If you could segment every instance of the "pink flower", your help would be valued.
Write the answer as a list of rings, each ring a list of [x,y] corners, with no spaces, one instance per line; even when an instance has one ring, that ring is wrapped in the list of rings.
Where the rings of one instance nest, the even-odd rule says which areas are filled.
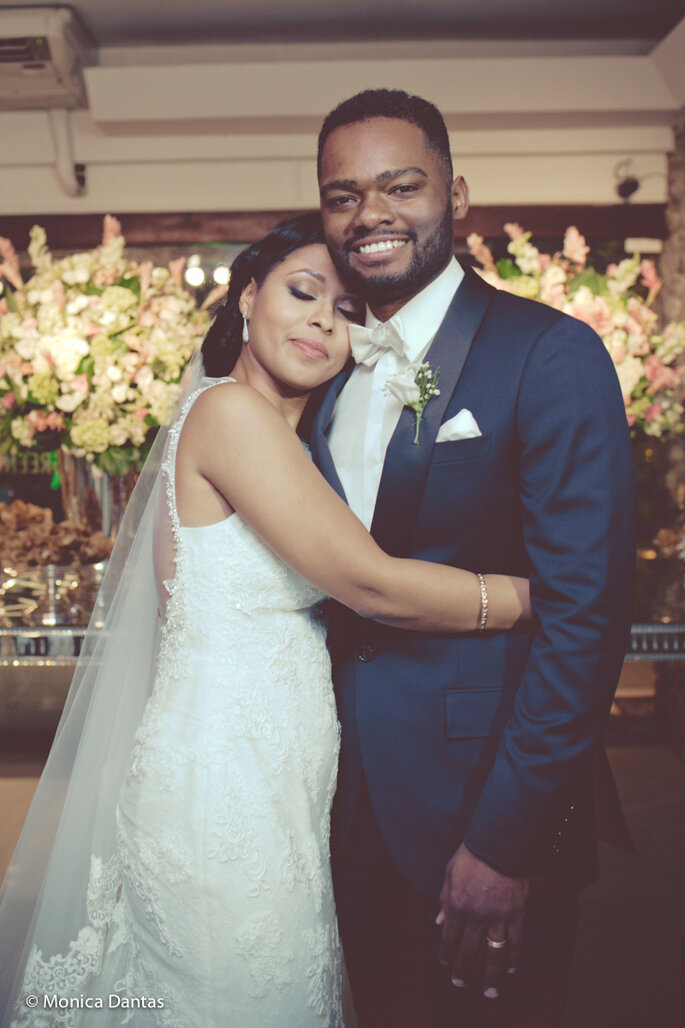
[[[47,416],[46,422],[48,430],[54,431],[62,429],[64,425],[64,416],[56,411],[52,411]]]
[[[119,276],[118,269],[115,267],[108,270],[106,269],[99,269],[94,272],[92,278],[95,285],[101,288],[114,284]]]
[[[656,320],[656,316],[642,300],[635,296],[629,296],[627,302],[627,308],[630,315],[642,328],[653,325]]]
[[[471,233],[467,238],[466,242],[472,255],[476,258],[485,270],[490,271],[496,271],[495,264],[491,251],[484,243],[483,237],[475,233]]]
[[[122,232],[121,223],[113,216],[107,213],[103,220],[103,228],[102,245],[104,246],[110,243],[115,238],[121,236]]]
[[[673,389],[680,383],[680,370],[665,366],[656,355],[650,355],[644,362],[644,372],[651,385],[647,389],[648,395],[654,395],[664,389]]]
[[[614,277],[618,269],[618,263],[610,263],[607,267],[606,272],[607,277]]]
[[[4,276],[16,291],[23,289],[23,280],[21,275],[18,257],[11,242],[8,238],[0,237],[0,258],[2,258],[0,265],[0,277]]]
[[[503,225],[504,230],[512,241],[515,240],[524,234],[523,228],[517,223],[507,223]]]
[[[563,256],[582,268],[585,264],[587,255],[590,249],[586,244],[585,238],[574,225],[567,228],[564,238],[563,251]]]
[[[649,395],[654,395],[664,389],[673,389],[677,387],[680,381],[680,371],[669,367],[664,367],[660,376],[653,380],[647,390]]]
[[[651,292],[655,288],[660,285],[660,281],[654,260],[650,259],[643,259],[640,265],[640,271],[642,276],[641,281],[644,286]]]
[[[138,336],[133,332],[130,331],[125,333],[121,337],[122,341],[127,345],[130,350],[138,352],[141,350],[142,343]]]
[[[41,410],[34,409],[28,412],[27,419],[28,423],[37,431],[41,432],[46,430],[47,426],[47,415]]]
[[[62,310],[65,305],[65,290],[64,283],[60,280],[56,280],[53,284],[53,299],[58,309]]]
[[[185,257],[180,257],[171,261],[170,261],[168,265],[173,281],[177,286],[181,287],[183,283],[183,272],[185,267],[186,259]]]
[[[147,417],[148,411],[145,409],[137,409],[132,412],[133,416],[134,417],[142,421]]]
[[[138,271],[140,281],[141,295],[148,291],[151,283],[154,266],[152,261],[143,261],[140,265]]]
[[[2,398],[1,402],[4,409],[7,410],[11,409],[15,401],[14,394],[8,391]]]
[[[657,379],[664,370],[664,366],[659,358],[655,355],[651,355],[644,361],[644,371],[646,376],[649,381],[653,381]]]
[[[551,266],[552,262],[552,256],[546,253],[540,253],[539,260],[541,271],[544,271]]]
[[[627,420],[629,427],[631,427],[635,424],[636,420],[636,416],[634,414],[628,413],[627,414]]]
[[[601,337],[613,332],[614,326],[610,308],[603,298],[594,295],[585,303],[576,301],[572,304],[570,314],[592,327]]]
[[[644,416],[646,421],[650,422],[658,420],[662,413],[662,408],[660,402],[653,402],[646,410]]]
[[[21,362],[18,369],[20,374],[25,376],[33,374],[33,364],[26,362]]]

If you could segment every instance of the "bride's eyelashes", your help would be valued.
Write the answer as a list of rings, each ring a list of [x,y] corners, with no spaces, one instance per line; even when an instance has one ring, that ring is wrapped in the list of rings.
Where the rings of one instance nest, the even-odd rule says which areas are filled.
[[[297,298],[304,301],[312,301],[316,298],[314,296],[306,293],[299,289],[293,285],[289,285],[288,288],[292,295]]]
[[[341,314],[349,321],[356,324],[363,323],[364,317],[364,312],[354,309],[339,308]]]
[[[336,306],[336,311],[348,320],[352,322],[358,322],[362,315],[357,309],[348,309],[341,306]],[[318,298],[311,294],[305,292],[293,284],[289,284],[288,288],[291,294],[296,298],[303,301],[313,301]]]

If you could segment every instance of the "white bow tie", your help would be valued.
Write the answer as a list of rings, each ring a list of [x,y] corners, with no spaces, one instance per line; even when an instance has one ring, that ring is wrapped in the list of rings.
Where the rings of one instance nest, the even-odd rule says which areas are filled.
[[[349,326],[350,344],[353,357],[356,363],[363,363],[371,368],[377,362],[383,353],[392,350],[399,356],[404,355],[405,341],[402,335],[401,319],[393,317],[387,321],[370,328],[353,324]]]

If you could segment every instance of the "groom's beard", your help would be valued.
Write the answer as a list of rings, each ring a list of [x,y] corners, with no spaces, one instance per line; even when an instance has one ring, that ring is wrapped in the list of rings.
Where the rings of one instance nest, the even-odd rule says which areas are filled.
[[[332,253],[333,261],[350,288],[363,296],[371,308],[402,300],[407,301],[417,294],[436,277],[446,266],[453,254],[454,219],[451,207],[447,206],[442,219],[434,233],[420,246],[415,232],[410,230],[406,233],[414,244],[412,258],[409,268],[402,273],[385,275],[381,272],[367,276],[359,270],[350,266],[350,251],[347,247],[343,252]],[[350,246],[359,244],[364,237],[357,237]]]

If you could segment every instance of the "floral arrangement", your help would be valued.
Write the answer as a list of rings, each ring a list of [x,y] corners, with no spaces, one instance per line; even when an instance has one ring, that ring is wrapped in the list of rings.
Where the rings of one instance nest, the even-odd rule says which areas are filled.
[[[125,241],[118,220],[108,215],[104,220],[103,243],[93,250],[55,260],[48,249],[45,230],[36,225],[31,232],[29,253],[35,272],[24,285],[12,242],[0,237],[0,276],[7,280],[0,302],[0,455],[28,450],[55,451],[60,446],[76,456],[84,457],[102,471],[119,476],[141,465],[158,426],[178,394],[182,371],[209,325],[209,316],[196,308],[195,300],[182,284],[184,258],[171,262],[168,267],[155,267],[151,261],[137,262],[124,258]]]
[[[566,230],[562,252],[552,255],[540,252],[531,242],[531,234],[515,224],[506,224],[504,228],[510,239],[508,250],[512,257],[495,262],[492,253],[476,233],[466,239],[470,250],[482,267],[476,269],[492,286],[546,303],[589,324],[603,340],[614,363],[624,399],[628,421],[634,434],[641,432],[648,436],[659,436],[682,430],[683,407],[675,397],[674,390],[680,381],[681,371],[673,366],[676,358],[685,348],[685,322],[671,323],[661,332],[657,327],[657,315],[651,308],[661,286],[654,262],[636,255],[610,266],[602,274],[587,264],[589,248],[577,228],[570,227]]]

